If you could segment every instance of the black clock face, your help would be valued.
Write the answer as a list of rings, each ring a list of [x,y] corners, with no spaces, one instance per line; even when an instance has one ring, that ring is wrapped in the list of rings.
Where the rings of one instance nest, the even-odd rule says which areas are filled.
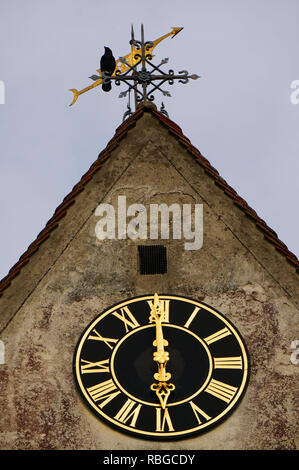
[[[129,299],[110,308],[96,317],[83,333],[76,348],[74,359],[74,373],[76,382],[83,399],[97,416],[120,430],[140,437],[162,440],[189,437],[194,434],[208,430],[228,416],[239,402],[244,393],[248,380],[248,357],[245,345],[238,331],[226,317],[206,304],[180,296],[156,294]],[[155,314],[157,305],[161,316]]]

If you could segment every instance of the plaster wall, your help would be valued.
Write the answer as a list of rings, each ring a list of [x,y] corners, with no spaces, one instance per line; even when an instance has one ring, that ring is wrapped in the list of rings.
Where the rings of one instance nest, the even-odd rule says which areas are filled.
[[[276,252],[254,225],[208,177],[185,149],[149,114],[145,114],[91,180],[52,235],[44,243],[7,290],[0,301],[1,339],[5,347],[5,361],[0,366],[0,449],[294,449],[298,448],[296,401],[298,394],[298,367],[291,360],[291,344],[298,336],[298,275],[281,254]],[[111,428],[95,417],[82,401],[75,387],[72,369],[74,349],[81,333],[90,321],[104,309],[126,298],[156,292],[164,292],[188,296],[211,305],[228,317],[242,334],[249,350],[251,370],[247,391],[241,403],[229,418],[212,430],[194,438],[167,443],[133,438]],[[94,211],[98,204],[104,202],[117,206],[118,196],[126,195],[128,205],[137,202],[148,208],[153,203],[203,204],[203,247],[195,251],[184,250],[184,240],[98,240],[95,234],[96,218]],[[137,245],[160,243],[167,247],[168,273],[163,275],[139,275]]]

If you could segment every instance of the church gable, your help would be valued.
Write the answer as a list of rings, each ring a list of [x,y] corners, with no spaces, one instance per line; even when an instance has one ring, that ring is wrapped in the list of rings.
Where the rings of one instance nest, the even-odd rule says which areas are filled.
[[[275,279],[280,278],[280,283],[288,295],[296,297],[297,287],[296,269],[299,273],[299,264],[296,256],[289,251],[284,243],[280,241],[277,235],[219,175],[219,174],[183,134],[179,126],[157,111],[153,105],[141,105],[134,114],[117,129],[115,135],[80,181],[65,198],[43,230],[0,284],[2,311],[2,322],[6,322],[41,280],[85,223],[88,218],[92,217],[95,209],[122,176],[127,172],[140,170],[135,166],[139,156],[145,146],[152,142],[153,152],[160,152],[160,156],[156,158],[156,175],[152,172],[150,181],[145,171],[141,170],[140,183],[151,186],[154,178],[161,178],[158,164],[168,165],[181,179],[193,194],[190,200],[198,199],[205,205],[205,209],[213,212],[222,221],[224,229],[231,232],[240,245],[247,248],[252,257]],[[132,197],[136,197],[138,184],[134,183],[131,189]],[[172,180],[163,179],[160,190]]]
[[[180,439],[180,449],[295,448],[292,402],[295,391],[295,374],[286,351],[296,331],[296,302],[297,258],[286,250],[273,232],[218,174],[182,133],[179,127],[151,107],[141,106],[134,115],[121,125],[107,147],[59,207],[45,228],[1,284],[3,294],[0,300],[2,341],[5,346],[5,363],[0,370],[2,389],[0,408],[7,409],[7,396],[10,401],[9,415],[0,438],[2,448],[79,449],[144,449],[144,440],[122,434],[94,417],[83,403],[75,387],[73,369],[75,349],[83,330],[101,313],[134,297],[152,295],[156,292],[186,297],[210,305],[235,325],[245,339],[249,353],[251,370],[249,387],[236,413],[214,431],[186,440]],[[94,362],[86,356],[81,358],[82,374],[92,378],[107,372],[108,353],[117,341],[119,332],[130,333],[141,326],[130,311],[124,308],[112,313],[112,330],[92,330],[91,340],[104,346],[103,355]],[[133,428],[143,422],[140,418],[144,403],[137,404],[125,398],[118,402],[121,392],[117,391],[111,378],[105,381],[112,394],[105,395],[101,379],[88,386],[89,398],[106,397],[102,405],[117,403],[110,413],[122,424]],[[239,386],[215,377],[206,386],[208,397],[224,406],[233,400]],[[240,370],[247,374],[246,356],[244,348],[235,353],[220,352],[214,361],[215,369]],[[203,334],[207,346],[231,335],[226,325],[217,323],[216,328]],[[171,408],[164,423],[160,420],[161,410],[154,405],[153,433],[165,426],[171,432],[175,427]],[[190,399],[189,411],[196,424],[204,424],[211,418],[208,411]],[[185,311],[185,305],[180,314],[187,316],[179,330],[186,329],[200,321],[199,307]],[[149,249],[152,274],[142,271]],[[159,442],[159,449],[168,449],[169,444]],[[192,359],[193,368],[198,362],[196,354]],[[148,347],[152,359],[152,338]],[[288,394],[288,403],[284,402],[285,389]],[[135,366],[135,352],[130,363]],[[152,300],[143,302],[146,309]],[[143,364],[144,355],[137,359]],[[183,349],[177,357],[179,363]]]

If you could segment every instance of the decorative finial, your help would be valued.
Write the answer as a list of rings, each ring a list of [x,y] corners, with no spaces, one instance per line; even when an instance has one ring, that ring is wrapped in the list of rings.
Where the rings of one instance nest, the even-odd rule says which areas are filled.
[[[134,34],[133,23],[131,26],[131,43],[133,46],[134,42]]]
[[[112,82],[117,86],[124,84],[129,88],[119,94],[120,99],[128,95],[129,101],[127,106],[128,110],[124,115],[124,119],[132,114],[130,103],[130,92],[134,91],[135,111],[139,103],[144,102],[152,102],[155,98],[154,93],[158,91],[165,96],[172,96],[169,92],[161,87],[166,83],[173,85],[175,81],[185,84],[191,79],[201,78],[195,74],[189,75],[187,70],[180,71],[176,75],[171,68],[166,74],[160,67],[168,62],[168,58],[163,59],[158,66],[152,63],[154,48],[163,40],[167,37],[175,37],[183,28],[174,27],[171,32],[153,41],[144,41],[144,28],[142,23],[141,28],[141,41],[135,40],[133,25],[131,27],[131,38],[130,42],[131,48],[131,52],[115,61],[115,68],[113,72],[97,69],[98,75],[93,75],[89,77],[96,82],[80,91],[70,89],[74,94],[72,105],[77,99],[79,95],[101,84],[103,89],[108,88],[104,86],[109,84],[109,89]],[[161,112],[167,115],[163,102]]]

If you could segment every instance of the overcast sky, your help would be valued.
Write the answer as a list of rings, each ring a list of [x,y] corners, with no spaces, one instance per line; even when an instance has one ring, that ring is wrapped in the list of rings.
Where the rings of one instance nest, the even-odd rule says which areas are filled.
[[[5,87],[5,100],[0,96],[0,164],[1,184],[0,279],[4,277],[47,223],[58,206],[105,147],[120,124],[127,105],[126,99],[119,99],[118,95],[125,87],[114,87],[111,93],[104,94],[99,87],[81,95],[73,106],[69,106],[72,100],[71,88],[81,89],[92,83],[88,77],[97,71],[104,46],[110,46],[116,58],[129,52],[130,29],[134,24],[136,40],[140,38],[140,24],[144,24],[145,40],[153,40],[169,32],[173,26],[183,26],[184,30],[173,39],[168,38],[155,49],[156,61],[169,56],[169,62],[163,69],[185,70],[202,76],[198,81],[165,87],[172,94],[170,99],[157,93],[155,102],[159,108],[163,100],[170,118],[181,127],[183,132],[237,192],[279,236],[292,252],[299,256],[298,221],[299,129],[299,104],[291,103],[292,83],[299,78],[299,0],[133,0],[109,2],[98,0],[0,0],[0,89]]]

